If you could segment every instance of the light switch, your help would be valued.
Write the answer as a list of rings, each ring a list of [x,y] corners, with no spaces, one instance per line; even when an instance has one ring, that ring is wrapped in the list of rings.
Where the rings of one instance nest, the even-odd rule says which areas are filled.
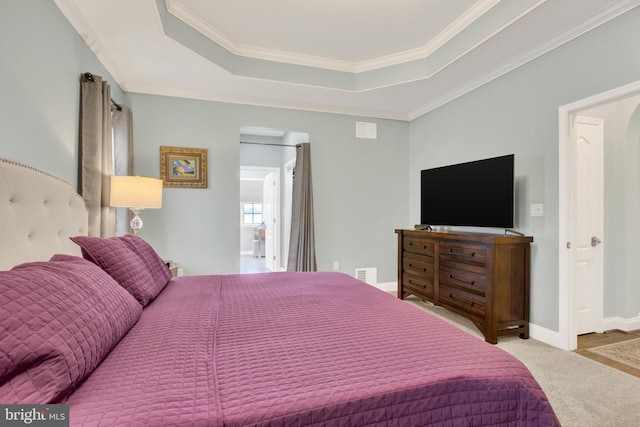
[[[540,204],[531,204],[530,206],[531,216],[534,217],[542,217],[543,215],[543,204],[539,203]]]

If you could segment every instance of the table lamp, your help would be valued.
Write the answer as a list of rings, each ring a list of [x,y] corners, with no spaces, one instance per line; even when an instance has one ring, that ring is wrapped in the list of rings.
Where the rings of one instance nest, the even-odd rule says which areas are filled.
[[[134,234],[137,235],[143,224],[139,214],[145,209],[157,209],[162,207],[162,195],[163,183],[161,179],[137,176],[111,176],[110,181],[110,207],[128,207],[134,215],[134,217],[129,224]]]

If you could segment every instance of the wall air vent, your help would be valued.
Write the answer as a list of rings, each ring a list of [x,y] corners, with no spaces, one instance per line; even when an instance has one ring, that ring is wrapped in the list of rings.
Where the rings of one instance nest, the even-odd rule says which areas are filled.
[[[355,277],[359,280],[363,281],[371,285],[377,285],[377,268],[357,268],[355,271]]]
[[[377,139],[377,123],[361,122],[356,122],[356,137],[366,139]]]

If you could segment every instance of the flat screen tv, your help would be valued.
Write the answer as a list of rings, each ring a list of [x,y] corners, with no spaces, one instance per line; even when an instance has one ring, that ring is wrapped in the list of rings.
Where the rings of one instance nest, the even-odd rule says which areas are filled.
[[[507,228],[512,228],[514,223],[514,154],[423,170],[421,172],[421,224],[432,226],[465,226]]]

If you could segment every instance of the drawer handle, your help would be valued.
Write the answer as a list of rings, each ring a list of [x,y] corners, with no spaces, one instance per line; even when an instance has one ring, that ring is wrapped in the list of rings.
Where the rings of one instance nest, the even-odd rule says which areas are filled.
[[[419,245],[412,243],[414,242],[409,242],[409,246],[419,248],[425,250],[427,249],[427,245]]]
[[[475,302],[471,302],[465,301],[461,299],[454,297],[454,295],[450,293],[449,294],[449,298],[450,298],[455,301],[462,303],[469,306],[469,307],[473,307],[475,304]]]
[[[465,285],[474,286],[475,284],[475,280],[468,281],[460,279],[456,277],[452,274],[449,274],[449,279],[451,279],[451,280]]]
[[[420,270],[424,272],[426,272],[427,269],[424,267],[416,266],[410,263],[409,262],[409,267],[415,269]]]
[[[409,284],[410,284],[423,288],[421,289],[425,289],[426,287],[426,285],[423,285],[419,283],[415,283],[412,279],[409,279]]]
[[[471,257],[470,258],[475,256],[475,252],[463,252],[452,249],[449,249],[449,253],[455,255],[467,257]]]

